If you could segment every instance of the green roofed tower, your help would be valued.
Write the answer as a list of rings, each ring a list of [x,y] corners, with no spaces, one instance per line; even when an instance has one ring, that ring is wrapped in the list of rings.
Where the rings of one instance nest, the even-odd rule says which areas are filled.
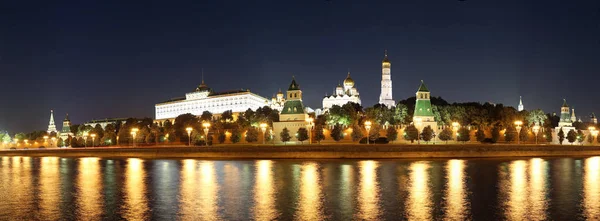
[[[302,92],[299,85],[294,77],[288,88],[287,95],[285,102],[281,111],[279,114],[279,122],[273,122],[273,133],[275,142],[280,142],[280,134],[283,130],[285,128],[293,134],[297,132],[301,128],[308,128],[307,122],[308,116],[303,105],[302,98]],[[288,143],[292,143],[299,142],[293,135],[292,138]]]
[[[416,100],[414,113],[413,118],[413,122],[420,131],[423,127],[430,126],[435,132],[437,129],[437,122],[435,122],[433,110],[431,105],[430,96],[430,91],[426,86],[422,80],[421,84],[416,93]]]
[[[561,112],[559,124],[559,127],[571,127],[573,122],[572,123],[570,109],[566,101],[566,99],[563,99],[563,104],[561,108]]]

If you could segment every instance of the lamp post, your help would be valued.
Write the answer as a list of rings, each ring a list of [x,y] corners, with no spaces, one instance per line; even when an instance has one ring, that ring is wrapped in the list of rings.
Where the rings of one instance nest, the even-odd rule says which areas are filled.
[[[420,118],[415,118],[414,121],[415,125],[417,129],[417,140],[419,145],[420,143],[420,139],[421,137],[419,128],[421,127],[422,123],[422,119]]]
[[[457,122],[452,122],[452,126],[453,134],[456,138],[457,143],[458,142],[457,137],[458,139],[458,135],[457,132],[460,126],[461,125]]]
[[[596,128],[592,126],[593,127],[589,127],[588,130],[589,130],[591,135],[592,135],[592,140],[591,145],[595,144],[594,143],[597,139],[597,137],[599,132],[600,131],[596,130]]]
[[[116,145],[119,146],[119,135],[117,135],[116,138]]]
[[[517,135],[517,139],[519,145],[520,143],[520,133],[521,125],[524,123],[521,121],[515,121],[514,124],[516,125]]]
[[[186,129],[188,136],[188,146],[191,146],[191,133],[193,129],[192,127],[187,127]]]
[[[260,126],[263,136],[263,145],[265,144],[266,136],[265,132],[266,133],[267,124],[265,123],[261,123]]]
[[[135,139],[136,135],[139,130],[138,128],[133,128],[132,127],[131,132],[133,143],[132,142],[133,146],[134,148],[135,146]]]
[[[208,145],[208,136],[209,128],[211,125],[210,123],[206,122],[201,125],[204,127],[205,139],[205,143],[207,147]]]
[[[48,136],[43,136],[45,146],[46,144],[47,146],[47,142]]]
[[[369,143],[369,139],[370,131],[372,124],[370,121],[366,121],[364,124],[365,126],[366,132],[367,130],[367,134],[366,139],[368,145]]]
[[[541,126],[535,125],[532,130],[533,130],[535,136],[536,146],[538,143],[538,134],[540,127]]]
[[[88,132],[84,132],[83,134],[84,140],[84,148],[87,148],[87,142]]]
[[[314,119],[312,117],[308,117],[310,118],[306,119],[307,122],[309,127],[309,144],[312,144],[312,132]]]
[[[92,147],[95,147],[95,139],[96,135],[97,134],[93,133],[90,135],[92,138],[93,143],[92,141]]]

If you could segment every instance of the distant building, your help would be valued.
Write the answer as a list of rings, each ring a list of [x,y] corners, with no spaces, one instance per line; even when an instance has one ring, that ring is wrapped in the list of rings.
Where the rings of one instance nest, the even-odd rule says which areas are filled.
[[[118,123],[123,124],[126,122],[127,118],[107,118],[103,119],[100,119],[92,120],[88,122],[84,123],[84,125],[94,127],[98,124],[103,128],[101,129],[105,129],[105,127],[109,124],[116,124]]]
[[[51,113],[48,127],[47,132],[49,134],[53,132],[56,133],[58,133],[58,131],[57,131],[55,123],[53,114],[53,110],[51,110]]]
[[[393,107],[395,106],[395,102],[392,97],[392,90],[391,69],[391,63],[387,55],[387,51],[386,49],[384,56],[384,58],[382,62],[382,72],[381,91],[379,103],[385,105],[389,108]]]
[[[430,92],[425,85],[423,81],[421,81],[421,85],[416,93],[416,100],[413,119],[413,122],[420,132],[424,127],[430,126],[435,132],[437,129],[437,123],[434,118],[434,115],[430,99]]]
[[[594,113],[592,111],[590,118],[590,122],[593,124],[597,124],[598,122],[596,117]]]
[[[575,127],[573,127],[573,119],[570,113],[570,109],[566,101],[566,99],[563,99],[563,104],[561,108],[561,112],[560,119],[558,126],[559,127],[556,127],[554,131],[555,133],[554,139],[554,143],[559,143],[558,137],[558,133],[559,133],[562,128],[562,130],[566,138],[568,132],[571,130],[575,130]]]
[[[333,106],[333,105],[342,106],[350,102],[361,104],[359,93],[355,86],[355,82],[350,76],[350,72],[348,72],[347,78],[344,80],[343,85],[338,84],[333,94],[328,96],[326,95],[323,99],[322,103],[323,107],[323,111],[325,111]]]
[[[522,101],[522,97],[520,96],[519,102],[518,109],[519,112],[524,110],[524,106]]]
[[[271,109],[277,110],[279,113],[282,110],[285,102],[285,98],[280,88],[277,94],[277,95],[272,97],[271,103],[270,105]]]
[[[299,86],[293,78],[291,83],[287,91],[287,97],[283,109],[279,115],[279,122],[273,122],[273,129],[275,137],[275,141],[280,142],[280,134],[283,129],[286,128],[288,129],[290,134],[292,143],[296,141],[295,134],[299,128],[307,128],[307,124],[306,120],[308,116],[302,101],[302,92]]]
[[[155,105],[155,117],[157,121],[162,122],[166,120],[170,120],[172,121],[178,116],[182,114],[190,113],[197,116],[201,115],[204,111],[208,111],[217,116],[230,109],[234,113],[240,113],[244,112],[248,109],[256,110],[257,108],[265,106],[270,106],[268,99],[253,93],[248,90],[239,90],[216,93],[214,92],[202,81],[201,85],[196,88],[195,91],[187,93],[185,97],[169,100]]]
[[[63,121],[62,130],[61,128],[60,138],[64,140],[67,140],[69,136],[74,137],[74,135],[71,131],[70,126],[71,128],[71,122],[70,122],[68,113],[67,113],[65,118]]]

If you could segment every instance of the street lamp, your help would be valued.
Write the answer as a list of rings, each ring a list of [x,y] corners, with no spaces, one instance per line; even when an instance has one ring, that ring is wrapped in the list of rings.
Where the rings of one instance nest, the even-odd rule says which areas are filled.
[[[205,139],[205,143],[207,147],[208,145],[208,136],[209,128],[211,125],[210,123],[206,122],[201,125],[204,127]]]
[[[311,117],[309,117],[309,118],[305,120],[308,122],[309,130],[309,144],[312,144],[312,132],[314,119]]]
[[[370,121],[366,121],[364,124],[365,126],[366,132],[367,130],[367,134],[366,139],[368,145],[369,143],[369,139],[370,131],[372,124]]]
[[[533,130],[535,136],[536,146],[538,143],[538,134],[540,127],[541,126],[535,125],[532,130]]]
[[[84,132],[83,134],[84,140],[84,148],[88,147],[87,146],[87,142],[88,132]]]
[[[169,140],[169,136],[168,132],[165,136],[165,140],[168,144]]]
[[[266,130],[267,124],[265,123],[261,123],[260,126],[263,136],[263,145],[265,144],[266,136]]]
[[[461,125],[457,122],[452,122],[452,125],[453,135],[456,136],[456,141],[458,137],[458,133],[457,132],[460,126]]]
[[[133,145],[135,148],[135,139],[136,135],[139,130],[138,128],[132,128],[131,131]]]
[[[514,124],[516,125],[517,135],[517,139],[519,145],[520,143],[520,130],[523,123],[522,121],[515,121]]]
[[[414,121],[415,124],[417,129],[417,139],[419,145],[420,143],[420,139],[421,139],[419,127],[420,128],[422,124],[422,120],[419,116],[418,118],[415,118]]]
[[[593,127],[589,127],[588,129],[590,132],[592,136],[592,144],[591,142],[592,146],[597,138],[599,132],[600,131],[596,130],[596,128],[592,126]]]
[[[89,136],[91,136],[93,141],[92,146],[93,147],[95,147],[95,139],[96,135],[97,134],[93,133]]]
[[[186,129],[188,136],[188,146],[191,146],[191,133],[193,129],[192,127],[187,127]]]

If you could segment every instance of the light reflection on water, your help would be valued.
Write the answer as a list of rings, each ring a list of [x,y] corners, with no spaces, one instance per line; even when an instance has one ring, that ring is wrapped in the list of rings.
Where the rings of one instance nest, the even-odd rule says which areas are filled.
[[[600,157],[543,159],[449,160],[424,161],[396,160],[340,160],[312,161],[290,160],[226,161],[193,160],[154,160],[130,159],[1,157],[0,162],[0,220],[61,220],[77,218],[83,220],[147,220],[167,218],[185,220],[378,220],[540,220],[558,219],[552,216],[569,217],[573,220],[600,220]],[[477,186],[490,181],[496,185]],[[565,194],[563,190],[572,190],[573,194]],[[152,211],[161,211],[168,214],[156,214]],[[492,171],[484,174],[478,171]]]

